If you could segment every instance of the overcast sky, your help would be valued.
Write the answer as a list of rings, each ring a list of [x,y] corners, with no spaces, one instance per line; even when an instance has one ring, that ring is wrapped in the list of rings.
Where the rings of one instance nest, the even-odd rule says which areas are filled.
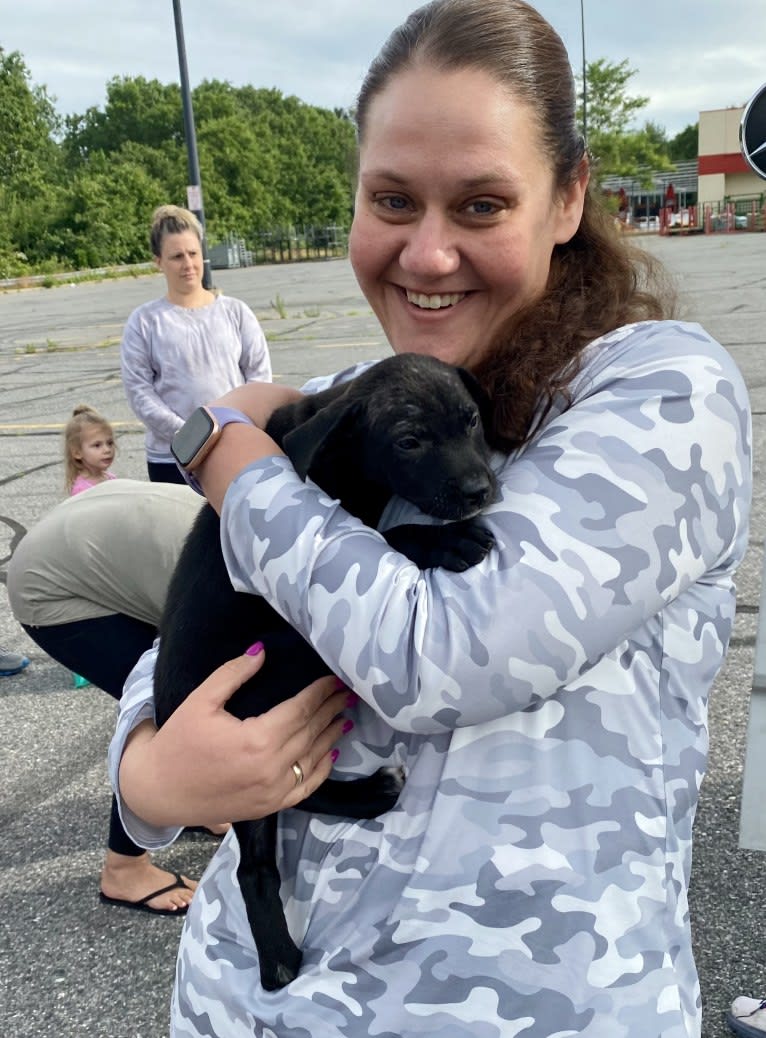
[[[321,107],[351,107],[366,67],[389,32],[418,4],[413,0],[181,0],[189,77],[193,86],[203,79],[225,79],[233,84],[272,87]],[[636,71],[629,92],[651,98],[639,119],[659,123],[671,137],[698,118],[699,111],[743,105],[766,80],[766,32],[762,0],[584,0],[586,60],[628,61]],[[83,113],[90,105],[104,107],[106,82],[114,76],[142,76],[177,83],[179,71],[172,0],[0,0],[0,48],[21,52],[35,84],[47,86],[60,114]],[[561,34],[576,72],[582,67],[581,0],[540,0],[535,4]]]

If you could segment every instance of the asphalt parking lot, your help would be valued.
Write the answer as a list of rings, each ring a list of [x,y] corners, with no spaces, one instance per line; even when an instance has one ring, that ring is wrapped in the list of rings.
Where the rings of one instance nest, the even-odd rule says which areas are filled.
[[[109,908],[98,902],[98,878],[106,837],[110,795],[104,757],[114,720],[114,702],[95,688],[74,689],[68,672],[50,660],[26,636],[10,615],[5,588],[6,564],[23,533],[64,495],[60,429],[77,403],[89,402],[114,421],[118,434],[117,475],[144,479],[143,436],[125,401],[119,375],[118,335],[130,310],[164,290],[159,276],[0,292],[0,644],[25,652],[32,663],[20,676],[0,679],[0,729],[4,734],[0,768],[0,1033],[8,1038],[164,1038],[180,920]],[[647,235],[645,247],[661,256],[679,282],[686,316],[701,323],[730,349],[742,369],[752,397],[755,453],[755,494],[749,551],[740,573],[737,621],[728,660],[715,686],[710,709],[710,761],[696,823],[691,912],[704,1006],[703,1038],[725,1037],[724,1011],[735,994],[766,995],[760,910],[766,891],[766,854],[738,848],[739,809],[766,524],[763,476],[766,453],[766,235],[734,234],[668,240]],[[250,303],[270,342],[276,378],[290,385],[386,352],[385,340],[344,259],[214,273],[217,287]],[[185,836],[157,860],[165,866],[199,876],[216,845],[203,836]]]

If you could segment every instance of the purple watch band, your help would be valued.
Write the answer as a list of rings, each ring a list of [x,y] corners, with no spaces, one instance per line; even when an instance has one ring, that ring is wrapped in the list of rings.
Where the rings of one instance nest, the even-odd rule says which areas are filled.
[[[234,408],[223,406],[206,406],[198,409],[204,411],[215,420],[217,427],[215,434],[215,441],[219,437],[222,430],[229,424],[247,424],[252,426],[253,422],[244,413]],[[205,496],[202,488],[193,471],[190,471],[177,461],[178,468],[189,486],[202,496]],[[208,440],[213,436],[212,432]]]

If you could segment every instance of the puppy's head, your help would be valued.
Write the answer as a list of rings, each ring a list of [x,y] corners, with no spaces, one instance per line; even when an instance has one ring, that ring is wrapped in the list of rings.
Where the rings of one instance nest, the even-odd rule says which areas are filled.
[[[378,376],[386,376],[369,398],[366,418],[374,442],[385,445],[376,458],[378,473],[394,493],[410,501],[426,513],[445,520],[463,519],[478,513],[493,499],[496,487],[495,478],[489,464],[490,453],[484,434],[483,415],[489,412],[489,403],[482,389],[470,373],[430,357],[413,354],[400,354],[378,365]]]
[[[284,437],[283,446],[302,478],[311,473],[329,492],[344,478],[338,467],[350,470],[345,478],[359,478],[406,499],[430,515],[449,520],[467,518],[479,512],[495,495],[495,478],[489,466],[489,452],[483,433],[482,413],[489,405],[476,380],[468,373],[430,357],[402,353],[377,363],[333,396],[315,414]]]

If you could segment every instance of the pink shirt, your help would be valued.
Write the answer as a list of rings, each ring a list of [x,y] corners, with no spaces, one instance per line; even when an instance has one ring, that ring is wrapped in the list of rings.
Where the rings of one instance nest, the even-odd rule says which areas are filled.
[[[113,479],[118,478],[112,473],[108,471],[105,474],[104,479],[100,480],[95,480],[87,477],[81,474],[76,479],[73,484],[69,496],[73,496],[92,487],[97,485],[107,479]]]

